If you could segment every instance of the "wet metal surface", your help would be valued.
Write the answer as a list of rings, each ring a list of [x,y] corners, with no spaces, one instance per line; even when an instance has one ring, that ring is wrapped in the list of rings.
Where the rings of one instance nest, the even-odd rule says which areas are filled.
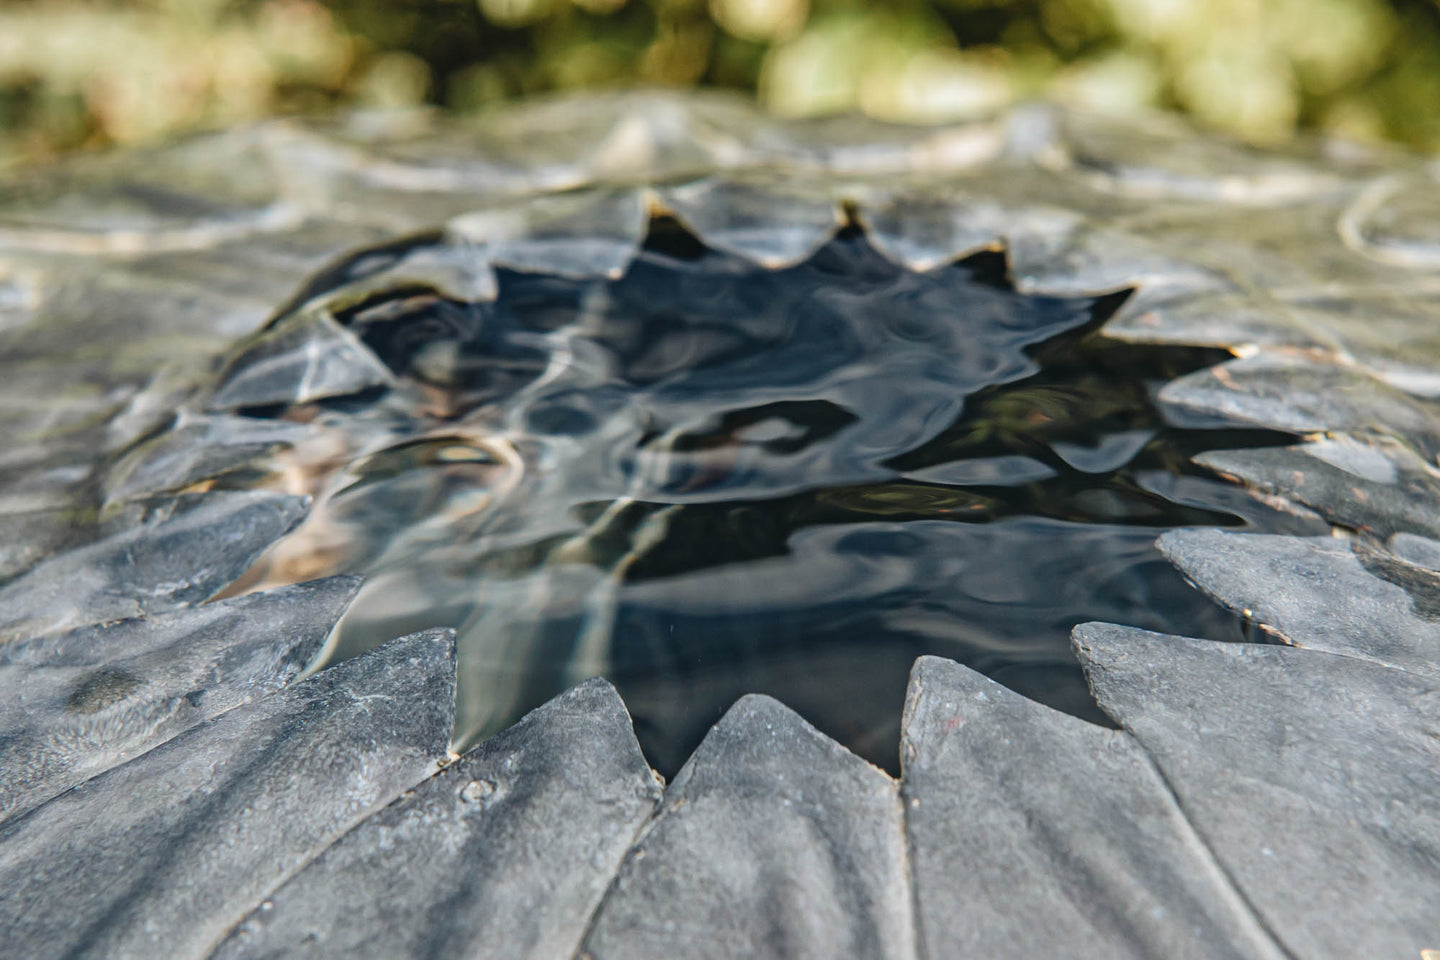
[[[350,656],[400,633],[441,624],[460,630],[459,741],[474,743],[586,676],[604,675],[621,689],[649,760],[671,776],[727,708],[744,693],[769,693],[872,762],[896,770],[900,712],[910,663],[925,653],[957,659],[1040,701],[1102,723],[1067,645],[1076,622],[1104,620],[1222,640],[1243,640],[1242,624],[1189,587],[1151,547],[1164,528],[1202,525],[1280,532],[1328,533],[1325,524],[1278,512],[1187,464],[1196,451],[1289,442],[1289,435],[1168,421],[1152,397],[1167,380],[1227,359],[1224,351],[1117,344],[1095,333],[1127,296],[1045,297],[1016,294],[1000,254],[984,253],[916,272],[881,256],[858,227],[846,227],[802,263],[771,270],[704,245],[674,221],[660,217],[625,272],[612,280],[501,270],[494,301],[461,301],[419,284],[345,292],[398,255],[457,256],[434,236],[353,259],[314,282],[294,311],[231,353],[209,396],[241,416],[306,422],[320,438],[290,459],[319,503],[310,520],[252,573],[251,584],[340,572],[364,573],[368,583],[341,625],[335,657]],[[351,377],[335,352],[365,348],[394,380]]]
[[[831,954],[938,956],[973,934],[993,957],[1259,954],[1333,958],[1431,955],[1440,908],[1433,616],[1440,559],[1440,282],[1433,225],[1440,170],[1433,160],[1331,143],[1271,155],[1193,134],[1158,117],[1122,126],[1042,104],[971,124],[921,128],[779,122],[726,98],[637,92],[519,105],[468,131],[418,116],[268,122],[142,153],[56,162],[0,190],[0,631],[16,676],[72,667],[41,713],[11,712],[42,744],[81,728],[105,772],[3,825],[0,944],[121,957],[208,957],[218,936],[241,954],[261,927],[308,955],[368,941],[351,916],[383,922],[396,955],[421,955],[482,923],[485,949],[514,955],[529,930],[560,951],[758,960],[818,943]],[[899,662],[931,649],[981,667],[921,659],[908,690],[902,780],[887,780],[769,697],[741,697],[665,791],[656,818],[640,829],[606,784],[655,795],[626,714],[602,680],[573,689],[425,782],[451,730],[450,657],[399,656],[400,640],[207,721],[195,704],[228,704],[226,682],[163,648],[243,655],[249,639],[318,643],[337,610],[286,586],[215,605],[206,600],[335,571],[363,571],[369,583],[333,659],[428,622],[464,626],[461,735],[471,742],[573,676],[615,675],[656,764],[673,770],[706,716],[748,689],[769,689],[877,760],[894,758]],[[1111,726],[1098,728],[996,687],[995,680],[1058,703],[1074,674],[1057,625],[1092,616],[1235,639],[1240,623],[1200,600],[1148,544],[1158,535],[1164,556],[1270,645],[1219,643],[1096,623],[1077,629],[1075,650]],[[672,211],[724,258],[673,232],[637,254],[653,210]],[[119,765],[149,707],[169,702],[161,745]],[[454,904],[502,889],[501,928]],[[847,219],[910,276],[833,232]],[[498,856],[449,856],[466,833]],[[1039,307],[1007,290],[1072,299]],[[395,885],[418,862],[433,882]],[[777,380],[780,356],[810,379]]]

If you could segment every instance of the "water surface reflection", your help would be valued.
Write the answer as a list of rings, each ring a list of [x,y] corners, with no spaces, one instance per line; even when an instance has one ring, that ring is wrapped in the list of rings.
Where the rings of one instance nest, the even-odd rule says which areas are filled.
[[[305,418],[331,429],[353,455],[327,479],[317,517],[268,562],[303,555],[323,570],[358,570],[370,579],[342,627],[337,657],[351,655],[402,632],[442,623],[460,629],[461,681],[457,736],[473,743],[584,676],[607,675],[625,695],[645,750],[660,771],[673,775],[708,727],[742,693],[770,692],[860,754],[893,771],[905,677],[915,657],[931,652],[959,660],[1036,699],[1103,723],[1067,647],[1076,622],[1104,620],[1196,636],[1240,641],[1243,627],[1186,585],[1151,546],[1163,529],[1187,524],[1315,532],[1310,521],[1279,513],[1189,464],[1196,450],[1286,441],[1285,436],[1230,429],[1184,429],[1167,420],[1152,398],[1165,379],[1222,360],[1220,351],[1125,346],[1094,333],[1125,296],[1076,299],[1019,296],[1006,281],[1003,256],[987,253],[919,274],[890,263],[850,227],[803,264],[772,271],[706,248],[663,219],[624,277],[602,281],[505,272],[494,303],[459,303],[424,288],[393,291],[349,308],[339,317],[402,378],[392,391],[265,414]]]

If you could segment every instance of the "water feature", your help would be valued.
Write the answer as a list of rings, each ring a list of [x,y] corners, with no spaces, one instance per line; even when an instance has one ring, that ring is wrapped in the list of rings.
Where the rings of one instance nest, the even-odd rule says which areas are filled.
[[[469,303],[414,284],[371,293],[334,314],[399,377],[395,386],[331,400],[241,412],[312,423],[326,439],[291,466],[320,498],[311,519],[261,563],[248,585],[354,570],[369,579],[338,633],[337,659],[418,628],[446,623],[460,630],[459,744],[476,742],[583,677],[605,675],[621,689],[651,763],[671,776],[710,726],[740,694],[771,693],[862,756],[894,771],[905,679],[913,659],[929,652],[959,660],[1040,701],[1103,723],[1067,647],[1070,627],[1095,619],[1214,639],[1247,640],[1245,626],[1197,593],[1153,550],[1153,538],[1172,526],[1211,525],[1260,531],[1326,532],[1319,522],[1277,511],[1189,462],[1198,450],[1289,442],[1287,435],[1175,420],[1153,397],[1167,379],[1227,359],[1224,351],[1120,344],[1097,333],[1128,294],[1069,299],[1019,295],[1007,279],[1004,256],[989,252],[919,273],[880,256],[857,226],[846,227],[806,262],[774,271],[708,248],[674,221],[657,217],[645,247],[621,277],[595,280],[501,270],[496,299]],[[306,298],[345,276],[317,279]]]

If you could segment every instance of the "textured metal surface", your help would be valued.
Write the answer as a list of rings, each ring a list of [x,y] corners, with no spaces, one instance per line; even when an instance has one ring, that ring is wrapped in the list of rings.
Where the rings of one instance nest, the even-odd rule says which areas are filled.
[[[40,563],[0,589],[0,640],[13,640],[97,622],[175,610],[207,600],[241,575],[265,549],[295,525],[307,506],[304,498],[261,492],[238,492],[206,496],[201,501],[179,504],[180,512],[162,521],[138,524],[123,532]]]
[[[924,662],[911,689],[905,782],[898,784],[829,743],[773,701],[743,700],[635,833],[653,791],[614,701],[598,690],[552,705],[365,823],[361,821],[429,773],[450,727],[448,683],[421,654],[366,687],[367,656],[215,717],[182,710],[157,747],[0,826],[0,941],[18,956],[206,957],[227,935],[223,956],[312,956],[305,931],[357,938],[369,923],[397,955],[679,956],[1200,956],[1411,957],[1440,946],[1439,724],[1433,655],[1440,488],[1440,161],[1322,143],[1270,155],[1195,136],[1166,118],[1127,126],[1038,106],[965,127],[905,128],[858,122],[782,124],[728,98],[636,94],[534,103],[461,130],[418,116],[265,123],[146,152],[84,158],[14,176],[0,193],[0,652],[10,660],[91,636],[86,669],[118,671],[225,588],[308,509],[305,499],[225,491],[226,479],[314,439],[303,425],[258,431],[235,420],[236,407],[325,396],[386,382],[389,374],[334,317],[371,290],[418,281],[462,297],[493,296],[498,264],[581,276],[622,270],[655,208],[671,211],[711,243],[770,265],[805,257],[849,215],[898,262],[923,268],[980,248],[1003,248],[1021,290],[1062,295],[1138,287],[1105,331],[1124,340],[1227,346],[1238,359],[1168,384],[1160,395],[1174,415],[1202,424],[1219,414],[1304,435],[1297,448],[1209,453],[1205,463],[1299,512],[1315,511],[1336,526],[1333,540],[1178,533],[1163,546],[1206,591],[1297,649],[1205,643],[1098,626],[1081,629],[1077,645],[1100,703],[1126,730],[1103,733],[997,690],[960,668]],[[387,832],[413,830],[419,847],[479,843],[497,859],[442,871],[396,897],[423,852],[385,853]],[[310,635],[256,598],[247,630],[217,628],[213,650]],[[174,423],[180,400],[218,369],[223,388]],[[610,751],[570,757],[587,722]],[[94,747],[105,766],[155,742]],[[445,243],[421,253],[402,238],[436,230]],[[29,742],[46,735],[7,695]],[[599,783],[625,799],[595,806]],[[347,931],[337,883],[358,921]]]
[[[917,926],[932,956],[1014,957],[1056,955],[1102,958],[1284,957],[1188,822],[1143,748],[1124,732],[1105,729],[1043,707],[962,666],[937,658],[922,658],[913,672],[905,726],[903,791],[916,895]]]
[[[1257,536],[1230,536],[1216,530],[1181,530],[1168,533],[1158,540],[1161,551],[1203,589],[1292,645],[1367,660],[1440,680],[1440,574],[1400,558],[1381,548],[1346,539]]]
[[[421,957],[542,958],[568,955],[638,833],[655,811],[662,790],[640,753],[620,698],[606,682],[592,679],[557,698],[366,820],[305,868],[237,926],[215,957]]]
[[[21,956],[203,956],[249,907],[370,812],[425,777],[443,757],[453,706],[454,672],[453,635],[437,632],[401,639],[254,703],[228,712],[0,827],[4,856],[0,869],[0,916],[4,916],[7,949]]]
[[[138,756],[191,727],[275,691],[294,680],[315,657],[359,586],[358,578],[341,576],[146,618],[122,620],[0,645],[0,766],[7,772],[0,784],[0,821],[10,818],[110,768]]]
[[[1088,625],[1077,629],[1077,647],[1102,706],[1119,720],[1155,760],[1196,831],[1281,944],[1294,956],[1312,958],[1414,955],[1433,940],[1440,903],[1436,872],[1440,859],[1440,819],[1431,800],[1440,784],[1436,762],[1437,687],[1435,681],[1348,657],[1275,647],[1208,643],[1109,626]]]
[[[773,699],[755,694],[741,699],[713,728],[668,789],[658,816],[623,864],[580,950],[597,960],[626,958],[776,956],[816,959],[839,956],[880,960],[910,960],[915,954],[902,816],[893,780],[842,748]]]

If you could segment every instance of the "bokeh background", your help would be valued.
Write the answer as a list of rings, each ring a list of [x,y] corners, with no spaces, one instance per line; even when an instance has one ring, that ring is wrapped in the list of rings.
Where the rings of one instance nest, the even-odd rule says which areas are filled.
[[[1431,149],[1440,148],[1440,0],[901,0],[876,4],[855,0],[0,0],[0,162],[39,159],[72,148],[144,141],[192,129],[278,113],[315,111],[341,106],[390,107],[430,104],[462,114],[536,92],[625,85],[716,86],[751,91],[770,109],[788,116],[855,110],[880,118],[938,122],[986,113],[1014,100],[1045,95],[1108,111],[1178,108],[1203,125],[1257,143],[1275,143],[1306,129]]]

